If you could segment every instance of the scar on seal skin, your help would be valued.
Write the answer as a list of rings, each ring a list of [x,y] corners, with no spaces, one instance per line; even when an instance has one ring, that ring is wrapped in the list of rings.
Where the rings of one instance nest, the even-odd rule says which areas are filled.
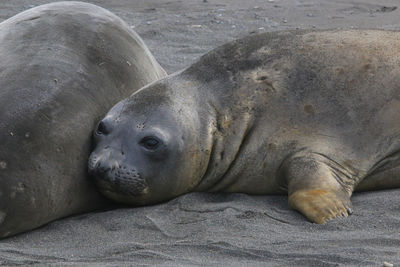
[[[290,206],[315,223],[324,223],[337,217],[346,217],[352,213],[350,198],[354,190],[373,190],[400,187],[400,69],[400,33],[392,31],[366,30],[332,30],[328,31],[288,31],[268,33],[251,36],[228,43],[206,54],[190,67],[147,86],[115,105],[101,121],[94,135],[95,144],[89,169],[104,194],[113,200],[134,205],[143,205],[161,202],[192,191],[222,192],[239,192],[251,194],[288,194]],[[116,175],[121,166],[136,170],[144,187],[137,187],[136,182],[126,183]],[[139,128],[133,125],[144,125]]]

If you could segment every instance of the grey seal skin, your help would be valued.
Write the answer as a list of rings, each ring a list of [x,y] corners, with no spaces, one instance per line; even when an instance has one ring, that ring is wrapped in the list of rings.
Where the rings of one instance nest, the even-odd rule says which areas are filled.
[[[350,198],[353,191],[395,188],[400,186],[400,32],[371,30],[347,31],[295,31],[267,33],[247,37],[224,45],[207,54],[187,69],[148,85],[114,106],[100,122],[95,133],[96,145],[89,161],[89,170],[93,174],[102,193],[113,200],[135,205],[142,205],[161,202],[192,191],[223,192],[239,192],[251,194],[288,194],[290,206],[315,223],[323,223],[336,217],[347,216],[352,213]]]
[[[137,34],[130,30],[129,26],[116,16],[104,9],[91,4],[75,2],[61,2],[37,7],[16,15],[0,24],[0,238],[35,228],[55,219],[78,213],[90,211],[105,207],[108,202],[97,190],[93,182],[87,175],[87,159],[90,153],[91,132],[100,118],[116,103],[145,85],[166,75]]]

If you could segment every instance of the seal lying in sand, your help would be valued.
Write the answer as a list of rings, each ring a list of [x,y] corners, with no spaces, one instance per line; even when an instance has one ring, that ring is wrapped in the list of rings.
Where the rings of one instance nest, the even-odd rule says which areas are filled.
[[[0,24],[0,236],[4,237],[37,227],[52,220],[72,214],[89,211],[105,206],[105,201],[87,177],[86,161],[90,150],[90,134],[95,124],[116,102],[149,83],[166,75],[136,33],[132,32],[126,24],[113,14],[97,6],[76,2],[62,2],[34,8],[13,17]]]
[[[354,190],[367,190],[400,187],[400,33],[387,31],[308,31],[267,33],[248,37],[225,45],[207,54],[189,68],[151,84],[114,106],[100,123],[94,133],[96,146],[89,160],[89,170],[95,177],[100,190],[108,197],[117,201],[137,205],[156,203],[193,191],[226,192],[241,192],[251,194],[269,194],[288,193],[290,206],[303,214],[312,222],[323,223],[333,218],[352,213],[350,198]]]

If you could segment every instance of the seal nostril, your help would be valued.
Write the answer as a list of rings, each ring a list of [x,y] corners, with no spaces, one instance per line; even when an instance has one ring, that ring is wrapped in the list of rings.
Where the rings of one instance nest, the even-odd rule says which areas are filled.
[[[99,164],[97,168],[98,172],[103,173],[107,172],[112,168],[105,166],[103,166]]]

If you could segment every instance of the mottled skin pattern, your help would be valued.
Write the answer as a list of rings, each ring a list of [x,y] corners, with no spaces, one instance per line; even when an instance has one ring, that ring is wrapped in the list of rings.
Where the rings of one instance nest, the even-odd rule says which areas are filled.
[[[312,222],[322,223],[339,216],[346,216],[352,212],[350,198],[354,190],[369,190],[400,187],[400,33],[388,31],[301,31],[268,33],[252,36],[226,44],[207,54],[189,68],[151,84],[116,105],[100,123],[95,135],[97,144],[88,167],[96,176],[100,188],[106,196],[118,201],[139,205],[163,201],[191,191],[228,192],[239,192],[251,194],[269,194],[288,193],[290,206],[303,214]],[[122,167],[135,170],[138,175],[134,178],[145,184],[140,193],[125,194],[127,185],[114,174]]]
[[[87,159],[89,155],[91,131],[98,121],[116,102],[156,79],[163,77],[165,73],[155,60],[139,37],[121,20],[111,13],[101,8],[90,4],[75,2],[62,2],[38,7],[19,14],[5,21],[0,24],[0,238],[38,227],[52,220],[76,213],[86,212],[105,207],[106,202],[87,175]]]

